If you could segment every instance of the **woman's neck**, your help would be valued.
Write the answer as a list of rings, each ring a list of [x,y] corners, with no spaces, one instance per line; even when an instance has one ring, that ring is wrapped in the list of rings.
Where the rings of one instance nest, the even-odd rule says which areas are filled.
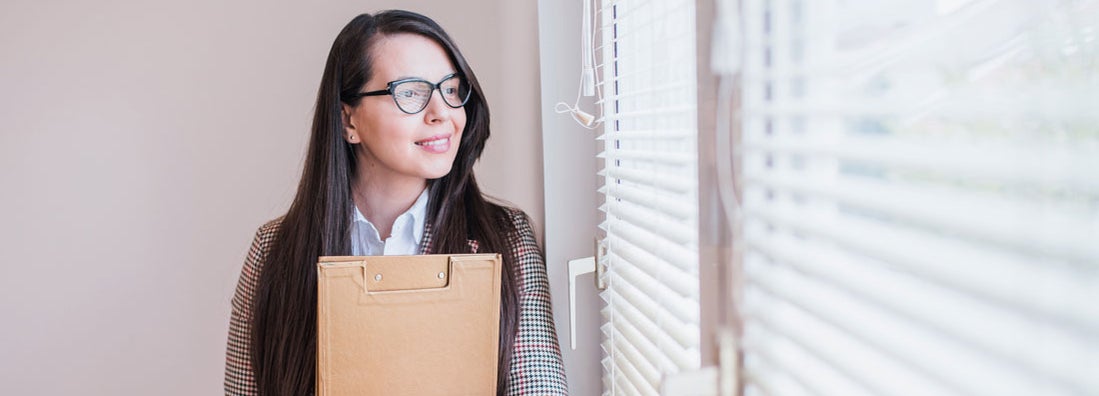
[[[352,189],[354,203],[364,217],[374,225],[383,241],[390,236],[396,218],[411,207],[426,187],[426,179],[414,179],[390,180],[384,182],[367,177],[368,178],[359,177]]]

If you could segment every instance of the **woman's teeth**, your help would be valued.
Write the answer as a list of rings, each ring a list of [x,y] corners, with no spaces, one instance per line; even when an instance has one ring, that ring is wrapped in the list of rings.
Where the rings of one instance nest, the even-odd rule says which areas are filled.
[[[442,139],[433,140],[429,141],[417,142],[416,144],[423,146],[440,146],[449,143],[449,138],[444,138]]]

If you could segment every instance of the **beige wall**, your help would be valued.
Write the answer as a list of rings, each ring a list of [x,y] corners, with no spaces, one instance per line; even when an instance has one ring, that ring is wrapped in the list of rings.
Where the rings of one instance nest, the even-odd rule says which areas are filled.
[[[536,4],[502,0],[444,1],[334,1],[319,7],[310,2],[213,1],[155,2],[132,0],[90,2],[9,0],[0,4],[0,264],[0,394],[163,395],[219,394],[230,297],[254,228],[285,210],[297,181],[314,98],[327,50],[339,29],[357,13],[399,6],[430,14],[452,33],[480,76],[492,106],[494,135],[477,171],[488,192],[517,204],[543,224]]]
[[[594,255],[594,242],[601,216],[597,209],[602,197],[596,192],[601,180],[596,177],[599,168],[596,159],[598,145],[595,138],[601,131],[584,129],[568,115],[556,113],[553,105],[561,101],[571,104],[575,101],[582,64],[580,47],[583,1],[540,0],[538,4],[542,126],[544,132],[542,140],[545,193],[545,249],[556,317],[571,394],[580,396],[602,394],[600,312],[603,304],[594,285],[594,274],[578,276],[576,284],[576,350],[571,350],[570,318],[568,313],[569,299],[567,262],[571,260]],[[579,107],[598,115],[591,98],[583,98]]]

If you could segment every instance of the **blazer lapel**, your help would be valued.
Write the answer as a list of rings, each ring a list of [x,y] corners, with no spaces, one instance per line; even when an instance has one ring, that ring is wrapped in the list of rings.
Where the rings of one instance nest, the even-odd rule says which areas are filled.
[[[431,245],[433,237],[432,227],[430,223],[425,223],[423,232],[421,237],[420,248],[420,254],[430,254],[431,250]]]
[[[430,223],[425,223],[420,245],[420,254],[430,254],[434,251],[432,249],[433,235],[432,228]],[[477,240],[467,239],[467,243],[469,247],[469,251],[472,253],[478,253],[479,249],[479,243]]]

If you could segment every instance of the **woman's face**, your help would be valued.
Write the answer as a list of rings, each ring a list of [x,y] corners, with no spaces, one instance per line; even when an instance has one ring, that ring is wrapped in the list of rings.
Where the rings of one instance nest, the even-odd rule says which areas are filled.
[[[361,175],[375,182],[396,182],[439,178],[449,173],[456,155],[466,119],[464,108],[449,107],[440,96],[440,92],[435,90],[423,111],[413,114],[402,112],[395,103],[392,95],[364,96],[356,107],[344,105],[345,140],[354,145]],[[373,49],[373,74],[360,92],[386,90],[388,82],[406,78],[419,78],[435,83],[458,71],[450,61],[444,49],[437,43],[422,36],[411,34],[396,34],[380,38]]]

